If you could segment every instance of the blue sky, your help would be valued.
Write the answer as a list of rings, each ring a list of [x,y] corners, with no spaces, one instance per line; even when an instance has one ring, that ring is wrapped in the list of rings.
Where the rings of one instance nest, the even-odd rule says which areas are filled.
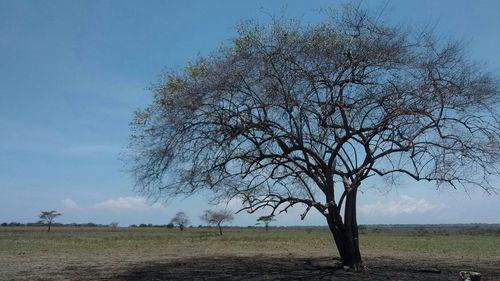
[[[56,1],[0,0],[0,222],[20,221],[27,222],[35,221],[40,210],[56,209],[64,214],[58,221],[108,223],[116,221],[123,225],[142,223],[166,224],[177,211],[185,211],[196,226],[201,223],[199,217],[209,206],[203,196],[172,200],[167,204],[154,204],[132,193],[133,183],[120,156],[127,144],[129,131],[128,125],[135,110],[148,104],[151,99],[147,87],[158,80],[161,73],[170,69],[178,69],[201,54],[206,54],[229,41],[235,34],[235,27],[240,21],[250,19],[265,23],[274,15],[297,18],[305,23],[313,23],[321,18],[320,9],[340,6],[338,1]],[[365,188],[359,203],[359,223],[500,223],[500,195],[486,196],[483,191],[437,190],[432,186],[403,179],[399,188],[388,191],[381,183],[372,183]],[[371,10],[387,6],[385,20],[390,23],[414,26],[431,25],[442,38],[467,41],[470,56],[485,65],[488,70],[500,73],[500,30],[500,1],[450,1],[365,1],[364,6]],[[320,215],[312,213],[303,221],[299,220],[300,208],[278,217],[277,225],[325,225]],[[237,215],[234,225],[253,225],[257,215]]]

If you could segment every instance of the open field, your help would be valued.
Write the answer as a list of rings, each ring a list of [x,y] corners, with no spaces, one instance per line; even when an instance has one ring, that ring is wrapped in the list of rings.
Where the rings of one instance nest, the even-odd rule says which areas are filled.
[[[459,270],[470,270],[482,272],[484,280],[500,280],[500,234],[470,234],[369,233],[361,235],[361,248],[368,271],[359,273],[346,272],[337,268],[336,252],[329,231],[320,229],[272,229],[266,232],[262,229],[226,228],[224,236],[219,236],[214,228],[190,228],[182,232],[176,229],[154,228],[72,228],[68,227],[54,228],[50,234],[43,228],[13,227],[0,227],[0,280],[7,280],[278,280],[282,279],[327,280],[457,280]],[[425,271],[430,268],[441,270],[440,274]]]

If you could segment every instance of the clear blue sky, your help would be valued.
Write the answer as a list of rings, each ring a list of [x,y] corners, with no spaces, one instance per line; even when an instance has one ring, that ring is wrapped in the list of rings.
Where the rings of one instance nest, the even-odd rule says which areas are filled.
[[[321,19],[320,9],[340,6],[338,1],[117,1],[42,1],[0,0],[0,221],[34,222],[41,210],[55,209],[65,214],[58,221],[108,223],[116,221],[123,225],[135,223],[166,223],[178,210],[186,211],[195,225],[201,223],[199,217],[208,206],[202,196],[181,200],[173,200],[167,205],[151,204],[132,192],[133,183],[119,157],[128,141],[128,126],[134,110],[145,106],[151,100],[147,88],[164,70],[180,68],[199,54],[206,54],[225,43],[235,34],[235,26],[246,18],[268,23],[273,15],[297,18],[307,24]],[[359,218],[360,223],[440,223],[477,222],[500,223],[500,196],[487,197],[482,191],[462,191],[436,190],[431,186],[403,180],[400,187],[389,192],[381,184],[374,183],[361,195]],[[469,43],[470,56],[500,74],[500,1],[365,1],[364,5],[372,10],[387,5],[385,18],[387,22],[412,26],[432,25],[442,37],[463,40]],[[325,223],[317,214],[312,214],[302,223],[299,219],[300,209],[278,217],[277,225],[318,224]],[[255,221],[256,215],[238,215],[235,225],[252,225]]]

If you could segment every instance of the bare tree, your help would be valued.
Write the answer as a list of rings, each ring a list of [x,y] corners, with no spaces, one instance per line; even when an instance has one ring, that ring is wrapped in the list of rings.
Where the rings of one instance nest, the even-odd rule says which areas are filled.
[[[171,219],[170,223],[176,226],[178,226],[181,231],[183,231],[186,226],[190,223],[188,216],[183,212],[179,212]]]
[[[266,208],[270,215],[287,210],[294,205],[304,205],[303,220],[310,209],[315,209],[325,217],[344,265],[356,269],[362,268],[357,222],[356,207],[358,192],[368,178],[405,176],[418,181],[431,181],[439,186],[464,187],[478,186],[489,192],[493,189],[488,180],[499,176],[499,80],[469,60],[460,44],[438,40],[429,31],[413,32],[381,23],[360,8],[346,8],[343,12],[317,25],[304,27],[294,22],[278,22],[270,26],[243,24],[232,44],[187,66],[184,71],[168,73],[162,82],[153,87],[154,100],[150,106],[135,114],[130,145],[135,154],[133,170],[135,174],[138,192],[152,196],[167,196],[189,195],[209,188],[220,201],[238,198],[243,202],[242,209],[251,213]]]
[[[48,225],[48,232],[50,232],[51,228],[51,226],[56,217],[63,215],[54,210],[51,211],[42,211],[39,216],[39,217],[41,220],[42,221]]]
[[[204,214],[202,215],[202,219],[208,223],[208,224],[215,225],[218,227],[220,236],[221,235],[223,235],[221,225],[224,222],[231,222],[234,218],[234,217],[232,212],[228,210],[205,210]]]
[[[267,216],[262,216],[257,219],[258,222],[260,223],[260,222],[264,223],[265,229],[267,232],[269,228],[269,224],[273,221],[275,221],[274,217],[273,215],[269,215]]]
[[[118,227],[119,223],[117,222],[111,222],[109,225],[109,226],[112,230],[116,230]]]

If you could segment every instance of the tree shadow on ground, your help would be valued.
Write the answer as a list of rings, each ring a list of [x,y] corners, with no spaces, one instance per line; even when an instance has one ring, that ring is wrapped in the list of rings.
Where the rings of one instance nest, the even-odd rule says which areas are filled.
[[[190,280],[362,280],[457,280],[458,272],[464,268],[459,265],[442,265],[432,272],[427,272],[424,264],[416,265],[411,261],[393,260],[389,259],[383,260],[378,259],[368,267],[373,266],[362,272],[355,273],[342,270],[336,260],[330,259],[281,258],[263,257],[204,257],[200,258],[187,258],[164,262],[135,264],[120,272],[115,272],[113,276],[105,276],[104,280],[181,280],[185,281]],[[500,272],[493,270],[490,274],[497,277]],[[484,278],[484,280],[497,280],[494,278]]]

